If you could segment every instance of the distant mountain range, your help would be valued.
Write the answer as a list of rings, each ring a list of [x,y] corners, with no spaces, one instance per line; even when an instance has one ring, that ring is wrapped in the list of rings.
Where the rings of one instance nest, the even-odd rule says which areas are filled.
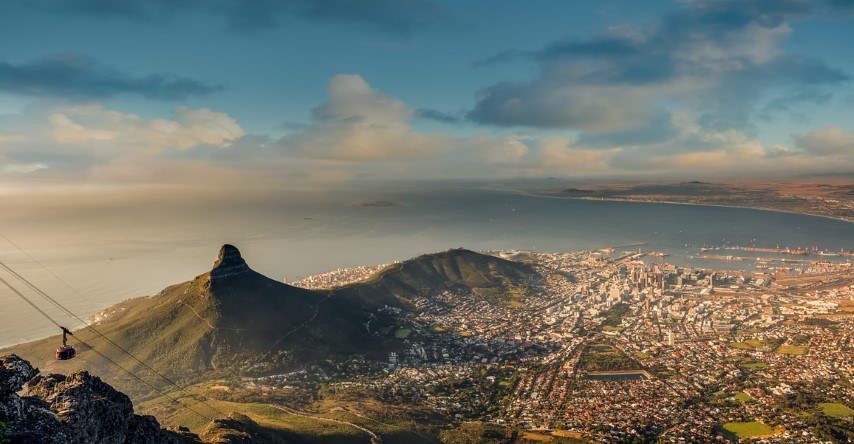
[[[834,175],[826,177],[803,177],[787,180],[767,180],[716,182],[691,181],[683,182],[620,182],[577,185],[560,189],[530,188],[522,191],[545,196],[584,199],[669,203],[680,204],[728,206],[818,215],[848,221],[854,221],[854,211],[851,207],[851,199],[854,194],[854,184],[844,175]]]

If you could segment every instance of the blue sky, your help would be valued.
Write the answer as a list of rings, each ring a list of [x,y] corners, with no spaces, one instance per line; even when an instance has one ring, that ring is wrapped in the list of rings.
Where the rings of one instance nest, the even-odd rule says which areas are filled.
[[[47,0],[34,2],[2,0],[0,8],[0,175],[10,178],[34,178],[110,185],[178,180],[203,184],[211,175],[238,183],[253,181],[316,183],[374,178],[657,177],[750,177],[851,171],[854,166],[854,58],[847,46],[854,38],[854,2],[847,0],[756,0],[459,2],[432,0],[289,0],[285,1]]]

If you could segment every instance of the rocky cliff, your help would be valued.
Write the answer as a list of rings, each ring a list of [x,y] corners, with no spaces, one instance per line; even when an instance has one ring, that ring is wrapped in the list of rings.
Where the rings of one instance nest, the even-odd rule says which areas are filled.
[[[129,397],[86,371],[79,371],[66,376],[59,374],[40,375],[38,370],[16,355],[0,356],[0,444],[171,444],[186,443],[209,444],[263,443],[287,442],[274,436],[247,416],[233,413],[227,418],[213,420],[204,430],[201,438],[184,427],[167,430],[162,429],[155,417],[135,414]]]
[[[229,244],[225,244],[221,248],[217,259],[210,273],[210,277],[211,281],[215,281],[230,277],[237,276],[248,273],[251,271],[237,248]]]
[[[0,424],[0,442],[23,443],[92,443],[143,444],[175,443],[179,442],[171,433],[161,429],[155,417],[137,415],[128,396],[116,390],[96,377],[84,371],[78,371],[68,376],[55,374],[42,375],[26,361],[15,355],[0,356]],[[18,394],[23,389],[23,396]]]

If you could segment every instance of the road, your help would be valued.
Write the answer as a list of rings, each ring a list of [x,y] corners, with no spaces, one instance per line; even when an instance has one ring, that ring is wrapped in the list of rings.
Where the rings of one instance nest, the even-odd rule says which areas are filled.
[[[266,404],[269,406],[292,415],[311,419],[335,423],[349,426],[361,430],[370,436],[371,442],[373,444],[382,444],[382,439],[378,434],[362,426],[346,421],[322,417],[295,410],[291,408],[273,404]]]

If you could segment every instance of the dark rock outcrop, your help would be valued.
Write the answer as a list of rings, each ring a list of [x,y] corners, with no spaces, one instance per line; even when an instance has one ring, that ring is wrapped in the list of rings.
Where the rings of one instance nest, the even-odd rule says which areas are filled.
[[[43,376],[26,361],[15,355],[0,357],[0,422],[6,423],[5,437],[13,443],[82,443],[153,444],[178,443],[171,434],[161,429],[156,419],[150,416],[134,415],[133,406],[127,395],[117,391],[96,377],[82,370],[68,376],[55,374]],[[16,394],[26,385],[24,397]]]
[[[240,252],[234,245],[226,244],[221,247],[218,258],[210,272],[211,281],[214,281],[229,277],[240,275],[250,272],[251,270],[242,257]]]
[[[26,361],[15,355],[11,355],[0,358],[0,388],[0,399],[4,399],[8,396],[21,390],[24,384],[38,374],[38,370],[34,368]]]
[[[190,429],[184,426],[179,426],[175,427],[167,427],[166,430],[174,436],[181,442],[192,444],[202,443],[202,442],[199,436],[191,431]]]
[[[270,436],[267,431],[250,418],[244,415],[237,413],[231,413],[228,418],[221,419],[217,419],[211,422],[200,435],[201,439],[206,443],[217,444],[233,444],[252,443],[257,444],[278,443],[282,441]]]
[[[5,426],[0,431],[0,442],[7,440],[16,443],[41,443],[56,444],[70,442],[57,415],[50,410],[49,404],[39,398],[18,396],[17,392],[23,388],[24,384],[37,374],[38,370],[34,368],[26,361],[15,355],[0,357],[0,420]]]

